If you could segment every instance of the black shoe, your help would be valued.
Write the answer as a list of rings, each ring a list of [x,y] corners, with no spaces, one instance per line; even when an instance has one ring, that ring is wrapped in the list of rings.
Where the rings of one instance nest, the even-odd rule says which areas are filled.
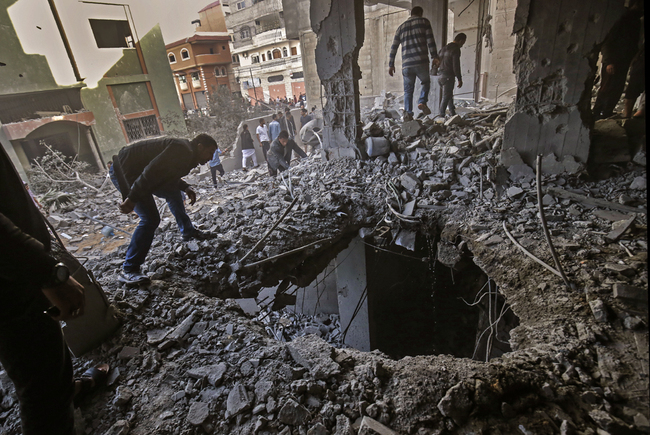
[[[142,284],[150,282],[150,278],[146,275],[139,272],[129,272],[123,271],[119,273],[118,280],[119,282],[127,284]]]
[[[196,229],[191,232],[187,234],[183,234],[182,237],[183,241],[198,240],[204,240],[210,238],[210,235],[202,231]]]

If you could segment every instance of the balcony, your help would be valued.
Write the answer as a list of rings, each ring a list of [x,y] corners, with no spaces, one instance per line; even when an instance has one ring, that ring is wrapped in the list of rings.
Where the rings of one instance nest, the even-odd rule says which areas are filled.
[[[196,66],[200,66],[216,64],[227,63],[231,61],[230,56],[225,54],[225,51],[224,54],[203,54],[195,55],[195,62]]]
[[[286,39],[286,30],[282,26],[262,33],[257,34],[246,40],[238,40],[233,43],[233,54],[237,54],[254,48],[266,47],[265,46],[278,43]]]
[[[237,28],[243,24],[253,22],[268,15],[275,14],[278,12],[283,10],[282,0],[263,0],[253,5],[240,10],[236,10],[236,5],[233,5],[230,9],[231,14],[226,17],[226,24],[229,29]]]

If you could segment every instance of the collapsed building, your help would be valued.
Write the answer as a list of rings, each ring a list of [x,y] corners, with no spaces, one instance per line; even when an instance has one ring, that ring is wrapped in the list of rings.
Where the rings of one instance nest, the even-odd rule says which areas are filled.
[[[361,433],[464,434],[617,434],[650,432],[648,391],[647,210],[644,119],[593,121],[588,113],[597,47],[623,9],[623,2],[607,1],[586,3],[519,1],[511,24],[517,36],[514,60],[517,88],[514,104],[465,104],[457,116],[444,121],[430,116],[402,123],[394,96],[388,95],[365,108],[360,101],[358,54],[363,44],[364,3],[335,1],[285,5],[284,12],[308,12],[311,30],[300,43],[315,42],[314,65],[323,88],[323,152],[301,161],[270,183],[263,170],[232,171],[215,190],[204,167],[186,178],[199,189],[200,201],[187,209],[194,222],[216,236],[210,240],[183,242],[170,216],[164,217],[145,266],[154,283],[144,288],[120,288],[114,280],[128,239],[123,232],[98,231],[113,227],[129,232],[135,221],[117,212],[118,192],[81,190],[76,208],[56,210],[49,214],[69,251],[87,259],[86,266],[103,288],[122,323],[121,331],[97,348],[75,359],[77,369],[105,360],[112,368],[106,387],[77,410],[78,433],[180,433],[341,434]],[[2,381],[3,430],[15,434],[18,416],[9,381]],[[447,1],[421,5],[434,19],[434,31],[443,32]],[[304,63],[308,95],[310,64]],[[375,156],[370,147],[384,148]]]

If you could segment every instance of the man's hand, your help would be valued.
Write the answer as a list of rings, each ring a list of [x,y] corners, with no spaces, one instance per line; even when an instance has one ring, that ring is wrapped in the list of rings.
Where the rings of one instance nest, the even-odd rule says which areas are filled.
[[[85,302],[84,287],[71,276],[67,282],[55,287],[43,288],[42,291],[49,301],[60,310],[60,314],[53,318],[58,321],[63,321],[76,318],[83,315]]]
[[[126,214],[130,213],[134,210],[135,204],[133,201],[128,198],[119,206],[121,213]]]
[[[185,192],[190,200],[190,205],[193,205],[196,201],[196,194],[189,186],[185,191]]]
[[[611,75],[615,74],[615,68],[614,64],[610,64],[606,66],[606,72]]]
[[[461,88],[463,86],[463,82],[460,78],[458,81],[458,86],[456,87]]]
[[[393,76],[395,71],[395,67],[389,67],[389,71],[388,72],[389,76]]]

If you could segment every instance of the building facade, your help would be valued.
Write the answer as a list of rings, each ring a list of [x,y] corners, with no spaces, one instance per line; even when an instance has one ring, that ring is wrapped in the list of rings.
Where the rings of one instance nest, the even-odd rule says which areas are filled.
[[[232,54],[239,63],[234,69],[235,78],[240,82],[242,95],[253,103],[260,102],[267,103],[271,100],[296,98],[305,93],[305,88],[300,45],[299,41],[287,39],[285,28],[282,0],[242,0],[230,4],[230,14],[226,16],[226,24],[232,36]]]
[[[136,140],[163,134],[167,131],[186,132],[166,55],[160,27],[156,25],[139,38],[133,15],[127,14],[127,7],[104,4],[84,4],[51,0],[42,3],[47,7],[35,10],[30,3],[20,0],[11,0],[0,8],[0,33],[3,42],[0,46],[0,58],[10,60],[3,68],[3,79],[0,83],[0,126],[2,130],[0,140],[19,170],[27,170],[34,159],[45,154],[49,146],[69,156],[75,156],[101,169],[119,149]],[[32,31],[34,19],[40,23],[39,32]]]
[[[225,15],[230,8],[217,1],[207,6],[199,12],[195,34],[186,38],[166,45],[168,61],[173,72],[176,86],[183,110],[190,112],[207,108],[210,95],[223,87],[233,93],[239,90],[233,70],[233,59],[230,52],[230,37],[225,24]]]

